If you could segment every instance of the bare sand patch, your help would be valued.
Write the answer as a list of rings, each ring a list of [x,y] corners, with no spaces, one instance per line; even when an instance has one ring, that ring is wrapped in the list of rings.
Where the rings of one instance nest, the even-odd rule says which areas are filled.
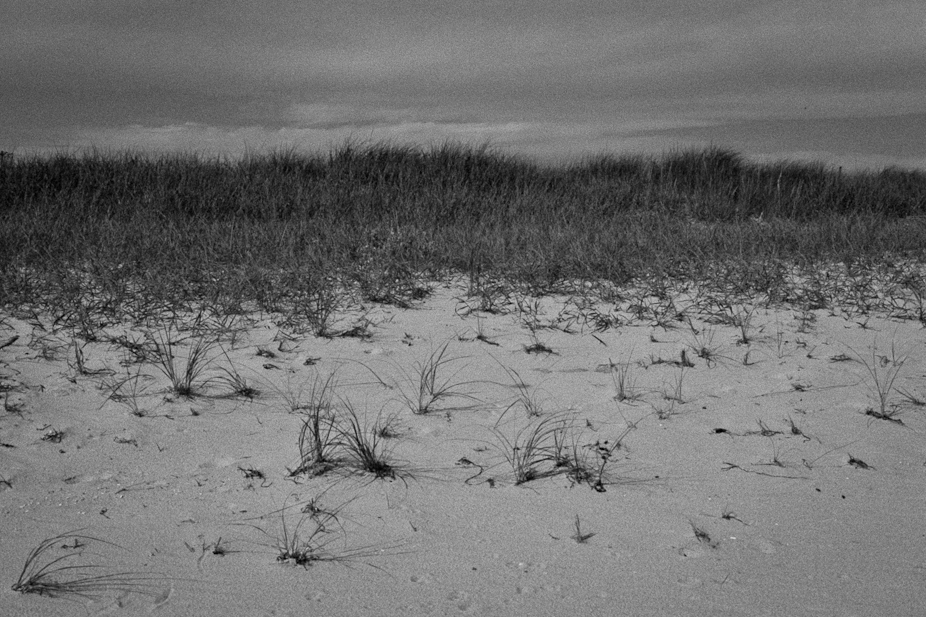
[[[619,327],[595,328],[623,308],[586,306],[584,313],[562,297],[489,307],[464,303],[462,288],[446,285],[414,308],[373,307],[346,319],[345,336],[325,338],[285,331],[269,315],[242,315],[210,330],[216,338],[188,392],[178,393],[151,337],[138,327],[109,328],[108,340],[86,343],[42,321],[6,316],[0,339],[0,388],[5,407],[0,414],[0,614],[9,615],[161,614],[176,615],[918,615],[926,603],[926,446],[924,328],[917,321],[740,305],[743,324],[695,312],[659,325],[629,318]],[[45,571],[47,583],[112,574],[52,598],[12,591],[31,552],[46,539],[55,539],[33,564],[38,568],[69,555]],[[321,424],[335,432],[329,467],[308,465],[298,439],[325,382],[331,385]],[[181,383],[202,329],[161,330],[162,352],[170,348]],[[372,474],[343,442],[351,417],[389,468]],[[54,570],[65,565],[104,566],[99,570]],[[421,382],[433,368],[432,388]]]

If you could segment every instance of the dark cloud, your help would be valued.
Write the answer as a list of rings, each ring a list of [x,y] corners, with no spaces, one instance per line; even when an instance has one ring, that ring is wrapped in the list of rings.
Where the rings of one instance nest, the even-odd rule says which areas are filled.
[[[555,152],[580,150],[583,140],[592,145],[619,144],[606,135],[639,139],[638,129],[741,125],[749,122],[855,118],[860,127],[866,119],[926,112],[926,7],[919,2],[669,1],[604,3],[598,2],[311,2],[284,0],[272,2],[76,1],[68,2],[0,0],[0,14],[13,16],[0,23],[1,104],[7,121],[0,129],[0,147],[37,147],[60,141],[83,143],[135,134],[141,148],[157,134],[153,147],[179,134],[195,145],[195,134],[220,148],[223,132],[231,143],[243,134],[263,134],[267,140],[301,133],[306,140],[351,129],[412,137],[500,133],[495,137],[515,147],[536,143],[538,134],[558,135],[559,143],[543,142]],[[874,131],[859,131],[857,147],[881,152],[881,145],[862,141]],[[785,122],[780,130],[798,130]]]

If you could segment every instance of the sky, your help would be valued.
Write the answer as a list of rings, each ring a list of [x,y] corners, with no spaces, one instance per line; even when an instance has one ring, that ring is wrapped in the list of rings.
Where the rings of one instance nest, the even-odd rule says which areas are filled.
[[[877,170],[889,166],[926,169],[926,3],[922,0],[720,0],[504,1],[382,0],[329,2],[305,0],[0,0],[0,150],[23,154],[100,149],[230,156],[278,150],[326,152],[347,142],[438,145],[448,141],[480,145],[545,162],[574,161],[601,154],[652,154],[711,145],[735,150],[750,159],[818,161],[831,166]]]

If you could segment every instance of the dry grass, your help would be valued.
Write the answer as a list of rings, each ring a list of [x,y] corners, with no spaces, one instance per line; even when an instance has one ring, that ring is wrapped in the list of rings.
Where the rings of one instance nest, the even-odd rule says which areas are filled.
[[[30,551],[18,578],[12,586],[13,591],[54,597],[76,596],[86,598],[95,598],[111,593],[138,593],[146,595],[160,595],[163,591],[165,578],[156,574],[136,572],[112,571],[110,566],[81,562],[91,545],[122,548],[112,542],[73,531],[46,538]]]

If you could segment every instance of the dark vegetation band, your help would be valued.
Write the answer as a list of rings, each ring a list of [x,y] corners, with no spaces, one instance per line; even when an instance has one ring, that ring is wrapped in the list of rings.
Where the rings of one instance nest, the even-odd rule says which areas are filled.
[[[706,272],[734,268],[741,284],[760,288],[775,284],[768,273],[785,266],[827,263],[877,263],[898,259],[922,259],[926,243],[926,173],[894,169],[849,173],[816,164],[787,162],[759,164],[720,148],[675,152],[659,157],[601,155],[570,164],[542,165],[496,151],[452,144],[426,149],[388,145],[346,144],[322,156],[286,151],[234,160],[183,155],[146,155],[132,152],[71,154],[32,158],[6,157],[0,163],[0,302],[19,304],[73,283],[75,271],[168,294],[231,292],[244,300],[259,300],[269,289],[303,285],[306,277],[347,282],[372,275],[387,279],[457,275],[491,277],[539,290],[552,290],[565,281],[587,280],[623,284],[643,277],[703,277]]]

